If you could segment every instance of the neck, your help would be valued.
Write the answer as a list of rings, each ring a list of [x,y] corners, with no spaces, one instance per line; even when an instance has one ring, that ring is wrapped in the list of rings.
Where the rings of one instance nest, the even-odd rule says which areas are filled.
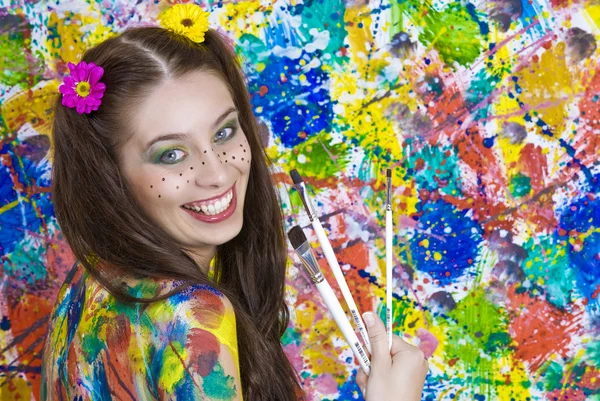
[[[196,263],[203,273],[208,274],[210,267],[210,263],[215,256],[217,251],[217,246],[211,245],[212,246],[207,246],[200,249],[188,250],[187,251],[189,255]]]

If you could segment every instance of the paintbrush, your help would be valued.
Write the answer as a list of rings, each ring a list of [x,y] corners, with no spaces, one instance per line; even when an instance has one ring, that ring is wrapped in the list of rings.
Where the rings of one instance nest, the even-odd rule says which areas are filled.
[[[295,168],[290,173],[294,186],[299,194],[303,204],[327,261],[332,271],[359,332],[369,352],[371,352],[370,342],[366,328],[363,322],[340,267],[332,247],[322,226],[315,212],[311,201],[307,193],[305,185],[302,178]]]
[[[322,274],[320,268],[309,243],[304,233],[300,227],[296,225],[288,232],[288,237],[293,247],[300,258],[305,268],[311,279],[316,286],[327,307],[358,360],[361,367],[367,375],[370,373],[370,361],[364,350],[345,313],[335,294],[327,281]]]
[[[387,177],[386,218],[385,234],[386,268],[386,322],[389,346],[390,350],[392,345],[392,308],[393,298],[392,293],[393,267],[393,263],[392,259],[393,255],[393,224],[391,202],[391,194],[392,190],[391,181],[391,169],[387,169],[386,179]]]

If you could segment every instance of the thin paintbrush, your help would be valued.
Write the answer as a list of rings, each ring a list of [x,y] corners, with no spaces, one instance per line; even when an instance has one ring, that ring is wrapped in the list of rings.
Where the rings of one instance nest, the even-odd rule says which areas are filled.
[[[288,237],[293,247],[300,258],[305,268],[311,279],[316,286],[327,307],[359,362],[361,367],[367,375],[370,373],[370,361],[364,350],[345,313],[335,294],[327,281],[323,275],[305,235],[302,229],[298,226],[294,226],[288,233]]]
[[[393,299],[392,295],[393,265],[392,256],[393,258],[393,224],[391,202],[391,195],[392,191],[391,180],[391,169],[387,169],[387,175],[386,173],[387,183],[386,217],[386,232],[385,242],[386,260],[386,322],[389,346],[391,350],[392,340],[392,305]]]
[[[317,237],[327,261],[332,271],[359,332],[369,352],[371,352],[371,347],[367,331],[345,279],[332,247],[322,226],[315,212],[311,201],[308,196],[304,182],[297,170],[293,169],[290,173],[292,179],[295,187],[299,194]]]

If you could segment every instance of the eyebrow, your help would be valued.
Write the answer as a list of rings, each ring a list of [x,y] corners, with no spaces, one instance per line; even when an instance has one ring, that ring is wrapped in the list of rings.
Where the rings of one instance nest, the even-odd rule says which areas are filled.
[[[190,135],[186,133],[171,133],[169,134],[161,135],[153,139],[146,145],[145,149],[148,149],[154,144],[161,141],[176,140],[180,140],[188,138]],[[230,107],[223,113],[218,117],[212,125],[211,128],[214,129],[219,125],[231,114],[238,111],[235,107]]]

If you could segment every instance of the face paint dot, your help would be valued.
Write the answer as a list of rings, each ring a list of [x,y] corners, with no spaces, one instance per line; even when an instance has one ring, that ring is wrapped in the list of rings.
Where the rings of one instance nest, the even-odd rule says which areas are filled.
[[[158,198],[161,198],[161,195],[158,195]]]
[[[229,161],[226,160],[225,162],[227,163]]]
[[[223,155],[226,155],[226,152],[223,152]]]
[[[150,185],[150,188],[153,188],[153,185]]]
[[[190,167],[190,170],[193,170],[193,167]]]
[[[246,152],[245,148],[243,151]]]
[[[235,160],[235,156],[232,156],[232,159]]]
[[[165,178],[162,178],[162,181],[165,181]]]
[[[238,146],[243,147],[243,145],[241,144]]]
[[[176,189],[179,189],[179,186],[177,186]]]
[[[180,173],[180,176],[182,176],[182,173]]]
[[[205,165],[205,162],[202,162],[202,165]]]
[[[241,158],[242,161],[244,161],[244,158]]]
[[[207,153],[207,150],[204,150],[204,153]]]
[[[187,184],[188,183],[191,181],[187,180]]]

